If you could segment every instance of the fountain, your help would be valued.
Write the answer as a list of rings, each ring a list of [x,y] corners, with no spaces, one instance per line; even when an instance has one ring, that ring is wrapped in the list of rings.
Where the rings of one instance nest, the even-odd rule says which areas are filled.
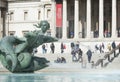
[[[34,56],[34,53],[32,53],[34,48],[36,48],[44,43],[59,41],[55,38],[50,36],[45,35],[45,33],[50,27],[49,23],[46,21],[41,21],[40,24],[39,24],[35,26],[42,29],[40,30],[36,30],[26,33],[23,37],[19,38],[15,36],[7,36],[2,38],[0,42],[0,56],[1,62],[5,68],[7,68],[10,72],[15,73],[30,72],[34,72],[34,71],[42,69],[48,66],[48,64],[46,63],[50,62],[46,59],[45,58],[41,58]]]

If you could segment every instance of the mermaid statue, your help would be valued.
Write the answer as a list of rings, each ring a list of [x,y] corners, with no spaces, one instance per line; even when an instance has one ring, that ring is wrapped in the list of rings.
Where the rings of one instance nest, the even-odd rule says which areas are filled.
[[[35,27],[41,28],[40,30],[36,30],[26,33],[23,37],[19,38],[15,36],[7,36],[3,37],[0,41],[0,57],[2,65],[11,72],[14,73],[20,73],[29,72],[33,72],[37,70],[44,69],[42,68],[48,67],[48,65],[49,61],[45,58],[41,58],[36,56],[32,53],[34,48],[36,48],[44,43],[46,43],[58,41],[59,40],[55,38],[50,36],[45,35],[46,32],[50,27],[49,23],[46,21],[41,21],[39,25]]]

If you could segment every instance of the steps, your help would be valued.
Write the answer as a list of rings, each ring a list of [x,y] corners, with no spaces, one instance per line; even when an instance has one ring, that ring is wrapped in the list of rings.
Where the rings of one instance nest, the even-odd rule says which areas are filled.
[[[109,69],[107,68],[112,69],[120,69],[120,56],[117,57],[110,63],[109,64],[106,68]]]

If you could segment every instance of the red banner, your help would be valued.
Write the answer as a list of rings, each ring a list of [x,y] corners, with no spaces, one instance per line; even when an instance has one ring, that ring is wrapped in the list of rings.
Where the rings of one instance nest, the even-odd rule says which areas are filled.
[[[56,27],[62,27],[62,4],[56,4]]]

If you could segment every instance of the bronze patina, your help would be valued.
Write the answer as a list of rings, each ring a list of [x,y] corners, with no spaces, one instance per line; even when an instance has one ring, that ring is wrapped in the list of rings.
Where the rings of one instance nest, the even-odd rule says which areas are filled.
[[[1,61],[4,67],[8,69],[10,71],[14,73],[18,72],[22,73],[23,72],[34,72],[34,71],[42,69],[48,66],[47,64],[49,61],[45,58],[36,57],[33,53],[32,54],[34,48],[36,48],[44,43],[46,43],[58,41],[56,38],[49,36],[45,35],[46,32],[50,27],[49,23],[46,21],[41,21],[40,24],[39,24],[35,26],[42,29],[38,30],[35,30],[27,33],[21,38],[19,38],[15,36],[7,36],[2,38],[0,42],[0,53]]]

